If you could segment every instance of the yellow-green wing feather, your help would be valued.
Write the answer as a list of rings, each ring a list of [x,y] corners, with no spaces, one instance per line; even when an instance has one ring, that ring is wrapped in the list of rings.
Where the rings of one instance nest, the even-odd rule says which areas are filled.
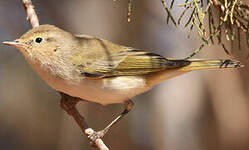
[[[166,66],[166,59],[163,57],[162,56],[147,52],[136,50],[131,50],[126,53],[126,56],[124,60],[118,64],[118,66],[112,71],[110,75],[112,74],[116,76],[119,75],[139,75],[146,74],[159,71],[164,70]]]
[[[152,53],[139,50],[136,50],[132,48],[122,46],[103,40],[87,36],[87,37],[80,36],[82,46],[80,50],[75,53],[73,58],[73,62],[83,75],[90,77],[108,77],[117,76],[142,75],[160,71],[169,68],[175,68],[184,66],[189,64],[189,62],[184,60],[169,60],[159,55]]]

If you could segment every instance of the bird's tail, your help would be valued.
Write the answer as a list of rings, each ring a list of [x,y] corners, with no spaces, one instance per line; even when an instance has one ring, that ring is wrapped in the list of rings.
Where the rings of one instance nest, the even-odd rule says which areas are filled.
[[[180,69],[180,70],[185,71],[199,70],[206,69],[212,69],[229,68],[239,68],[245,66],[243,65],[238,61],[228,60],[230,59],[224,60],[208,60],[194,59],[190,59],[187,61],[190,61],[190,64],[185,66],[181,68]]]

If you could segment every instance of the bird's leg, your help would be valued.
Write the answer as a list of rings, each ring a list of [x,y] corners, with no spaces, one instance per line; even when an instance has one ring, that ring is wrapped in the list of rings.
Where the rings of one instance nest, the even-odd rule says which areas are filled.
[[[126,115],[127,115],[130,110],[132,110],[132,109],[134,105],[133,101],[129,100],[127,100],[126,102],[125,100],[124,106],[125,108],[123,112],[115,119],[104,129],[102,131],[105,133],[107,133],[110,128],[119,121],[122,119],[120,118],[122,118]]]
[[[92,134],[88,136],[89,140],[92,142],[99,138],[102,138],[111,128],[111,127],[119,121],[126,115],[127,115],[129,111],[133,108],[134,104],[132,101],[133,100],[128,100],[124,102],[124,106],[125,108],[123,112],[115,119],[106,127],[102,130],[97,132],[95,132]]]

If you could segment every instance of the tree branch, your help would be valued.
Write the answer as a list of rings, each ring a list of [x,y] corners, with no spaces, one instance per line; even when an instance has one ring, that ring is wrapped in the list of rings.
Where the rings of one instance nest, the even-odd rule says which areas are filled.
[[[22,0],[23,5],[26,11],[27,17],[27,19],[30,23],[33,29],[34,28],[39,26],[39,21],[36,13],[34,9],[34,5],[33,7],[32,2],[31,0]]]
[[[93,129],[89,128],[87,123],[84,117],[80,114],[75,106],[80,101],[79,98],[72,97],[64,93],[60,93],[61,95],[61,105],[62,109],[66,111],[70,116],[72,116],[77,123],[78,125],[86,136],[88,137],[93,134],[94,134],[95,131]],[[100,150],[109,150],[102,140],[102,139],[99,138],[94,141],[94,143],[93,145],[90,140],[90,143],[91,145],[98,148]]]

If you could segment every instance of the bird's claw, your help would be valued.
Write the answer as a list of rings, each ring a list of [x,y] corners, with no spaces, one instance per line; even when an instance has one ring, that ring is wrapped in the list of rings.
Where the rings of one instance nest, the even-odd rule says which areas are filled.
[[[103,130],[96,132],[95,130],[92,134],[88,135],[88,139],[91,145],[95,145],[95,141],[98,139],[100,139],[105,135],[106,131],[104,130]]]

